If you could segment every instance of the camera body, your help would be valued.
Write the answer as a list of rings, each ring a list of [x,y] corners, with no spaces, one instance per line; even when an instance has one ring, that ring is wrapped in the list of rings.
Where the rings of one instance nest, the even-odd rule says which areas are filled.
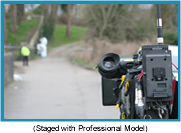
[[[120,61],[120,56],[113,53],[106,54],[102,57],[98,65],[98,70],[102,77],[102,100],[104,106],[116,105],[120,110],[120,118],[123,119],[169,119],[170,112],[171,108],[171,102],[173,99],[173,95],[172,78],[173,80],[172,71],[172,58],[171,52],[168,48],[168,45],[146,45],[142,46],[142,50],[137,53],[133,55],[133,61]]]

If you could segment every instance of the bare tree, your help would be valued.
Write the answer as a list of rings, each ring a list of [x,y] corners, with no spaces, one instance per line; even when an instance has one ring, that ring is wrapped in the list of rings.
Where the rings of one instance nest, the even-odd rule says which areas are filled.
[[[71,19],[70,13],[71,7],[71,5],[69,4],[67,4],[67,24],[66,37],[70,38],[71,37],[70,33]]]
[[[43,14],[45,18],[45,21],[47,17],[48,18],[49,5],[50,4],[43,4]]]
[[[22,19],[23,21],[24,11],[24,4],[16,4],[17,6],[17,23],[20,24],[21,24]]]
[[[100,4],[98,5],[89,5],[85,6],[85,15],[88,25],[90,26],[89,31],[92,32],[97,33],[97,37],[102,40],[105,34],[106,30],[107,29],[109,28],[114,29],[117,23],[120,22],[122,9],[122,5],[114,4]],[[117,28],[116,31],[118,28],[117,26]],[[112,36],[114,35],[113,33]]]
[[[17,17],[16,12],[17,14],[16,9],[16,4],[11,4],[10,7],[10,13],[11,27],[11,31],[13,32],[17,32]]]
[[[101,27],[100,26],[99,38],[102,39],[103,35],[103,33],[108,24],[108,22],[110,18],[111,13],[113,8],[113,4],[111,4],[108,6],[108,10],[106,10],[107,6],[108,5],[103,4],[100,4],[100,6],[103,18],[103,23]]]
[[[4,44],[7,44],[7,31],[6,18],[5,7],[4,9]]]
[[[52,4],[51,7],[51,15],[53,19],[55,19],[57,12],[58,4]]]
[[[53,30],[55,27],[56,16],[57,14],[58,4],[52,4],[51,7],[51,13],[50,17],[52,18],[49,18],[53,20]]]

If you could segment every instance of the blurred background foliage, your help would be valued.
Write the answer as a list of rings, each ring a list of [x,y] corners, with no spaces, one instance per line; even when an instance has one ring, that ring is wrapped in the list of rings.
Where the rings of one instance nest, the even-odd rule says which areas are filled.
[[[67,4],[16,4],[16,9],[12,3],[11,5],[5,5],[5,19],[6,23],[5,30],[5,43],[10,44],[16,45],[20,45],[21,41],[28,41],[33,35],[33,29],[37,27],[39,20],[37,16],[44,15],[44,21],[39,34],[39,37],[43,35],[47,37],[49,41],[54,43],[49,43],[49,45],[58,45],[57,43],[60,39],[70,40],[71,43],[73,39],[74,40],[89,40],[91,39],[106,40],[112,43],[120,43],[124,41],[130,42],[139,41],[151,40],[155,40],[154,43],[156,43],[157,34],[156,15],[156,5],[148,4],[150,5],[142,4],[71,4],[70,9],[70,14],[68,14],[68,8]],[[162,4],[163,34],[165,44],[174,45],[178,45],[178,5],[174,4]],[[66,36],[68,27],[70,32],[70,37]],[[15,8],[17,13],[13,14]],[[77,33],[79,37],[74,38]],[[61,38],[62,34],[65,34],[63,38]],[[61,40],[61,42],[69,42],[67,41]],[[12,20],[16,19],[16,23]],[[59,28],[60,26],[65,28]]]
[[[97,5],[91,4],[93,5],[85,5],[84,11],[84,15],[88,30],[86,37],[89,39],[95,37],[101,39],[106,38],[104,39],[108,39],[112,42],[129,41],[142,41],[145,39],[150,39],[155,38],[156,41],[157,32],[156,17],[156,5],[152,5],[148,7],[140,5],[134,5],[130,4],[122,5],[115,4],[103,5]],[[162,8],[163,30],[163,35],[165,40],[165,44],[176,45],[178,45],[178,5],[166,4],[162,4]]]

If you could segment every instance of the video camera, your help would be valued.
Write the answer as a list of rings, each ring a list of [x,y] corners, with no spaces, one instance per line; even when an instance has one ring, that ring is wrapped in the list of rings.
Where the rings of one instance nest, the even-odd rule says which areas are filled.
[[[161,7],[158,3],[157,8],[157,15],[158,37],[158,45],[148,45],[142,46],[142,49],[138,53],[133,55],[133,60],[121,61],[119,55],[113,53],[109,53],[103,56],[99,62],[98,66],[98,70],[102,77],[102,93],[103,105],[108,106],[112,105],[116,105],[116,109],[120,108],[120,119],[167,119],[171,118],[172,112],[172,106],[171,101],[173,101],[173,85],[172,62],[172,58],[171,50],[168,49],[168,45],[163,44],[162,28],[161,17]]]

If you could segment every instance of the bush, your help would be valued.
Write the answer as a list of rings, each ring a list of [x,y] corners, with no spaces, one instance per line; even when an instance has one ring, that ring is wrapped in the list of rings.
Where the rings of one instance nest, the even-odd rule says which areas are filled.
[[[178,31],[174,32],[176,31],[166,30],[163,32],[164,43],[166,44],[173,45],[178,45]]]
[[[151,39],[153,35],[156,31],[156,28],[154,26],[153,20],[149,19],[146,19],[146,17],[141,19],[140,20],[135,22],[137,24],[133,25],[130,25],[130,27],[127,27],[125,31],[126,39],[128,41],[134,41],[134,40],[138,41],[142,41],[146,39]]]
[[[128,41],[142,41],[145,39],[151,39],[155,32],[155,19],[150,17],[151,15],[150,10],[145,10],[140,8],[139,5],[113,4],[105,4],[103,5],[86,5],[84,10],[84,15],[86,22],[87,20],[87,25],[88,31],[86,35],[87,39],[92,38],[99,38],[100,40],[105,39],[110,41],[114,43],[120,42],[125,40]]]
[[[48,40],[53,38],[54,26],[54,18],[53,20],[50,16],[50,18],[46,19],[42,28],[43,30],[43,36],[45,36]]]

